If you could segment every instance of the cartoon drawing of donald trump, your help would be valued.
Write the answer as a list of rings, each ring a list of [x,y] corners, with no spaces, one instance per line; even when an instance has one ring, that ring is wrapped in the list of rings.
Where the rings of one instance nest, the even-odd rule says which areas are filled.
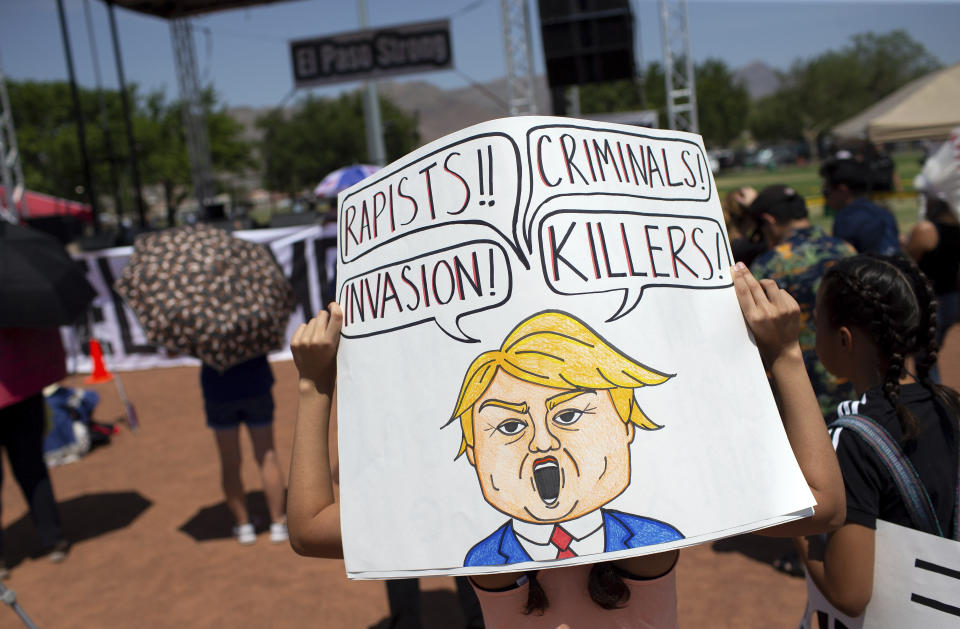
[[[665,383],[671,376],[640,364],[606,342],[587,325],[565,312],[547,311],[530,316],[513,329],[498,349],[481,353],[468,368],[450,422],[459,419],[463,435],[460,451],[475,469],[485,501],[511,519],[468,551],[463,566],[501,565],[524,561],[558,559],[619,550],[684,539],[675,527],[653,519],[602,508],[625,491],[631,480],[630,447],[637,429],[654,430],[661,428],[643,413],[634,399],[634,389]]]

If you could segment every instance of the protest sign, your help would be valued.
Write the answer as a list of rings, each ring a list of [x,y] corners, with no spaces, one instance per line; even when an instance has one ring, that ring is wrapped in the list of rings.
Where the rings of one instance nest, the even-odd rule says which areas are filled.
[[[845,627],[849,629],[894,629],[904,627],[944,628],[956,627],[960,613],[960,544],[949,538],[943,538],[878,519],[876,522],[872,596],[864,612],[855,618],[842,613],[831,604],[807,574],[808,601],[800,627],[806,629],[816,626],[813,619],[816,613],[826,614],[830,627]]]
[[[513,571],[659,552],[756,529],[809,515],[814,501],[790,450],[759,356],[743,320],[731,282],[732,257],[703,143],[697,135],[559,118],[523,117],[484,122],[426,145],[339,195],[337,295],[345,314],[338,368],[341,523],[348,576],[368,578]]]

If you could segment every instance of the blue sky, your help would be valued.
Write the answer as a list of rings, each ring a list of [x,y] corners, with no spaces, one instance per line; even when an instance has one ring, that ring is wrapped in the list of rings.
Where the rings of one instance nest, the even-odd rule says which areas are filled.
[[[919,2],[731,2],[691,0],[687,6],[693,58],[719,57],[735,69],[759,58],[775,68],[786,68],[792,60],[842,46],[852,34],[866,31],[885,32],[902,27],[945,64],[960,63],[960,39],[955,32],[960,20],[960,2],[923,3]],[[220,12],[196,19],[197,53],[201,79],[211,82],[228,105],[277,105],[291,92],[292,86],[288,40],[354,30],[359,27],[356,4],[347,0],[294,0],[261,7]],[[499,0],[367,0],[370,24],[378,26],[451,17],[455,69],[409,76],[448,88],[489,80],[506,74]],[[13,79],[63,80],[67,75],[54,0],[0,0],[0,62],[5,73]],[[169,30],[166,21],[116,9],[127,80],[147,89],[164,89],[174,99],[177,89]],[[84,0],[64,0],[78,79],[83,85],[94,86],[93,62],[84,14]],[[633,6],[640,25],[640,57],[645,62],[663,58],[656,0],[634,0]],[[107,87],[117,85],[105,5],[99,0],[89,0],[101,70]],[[538,26],[534,15],[533,36],[535,67],[543,72]],[[316,91],[324,95],[357,87],[356,83]]]

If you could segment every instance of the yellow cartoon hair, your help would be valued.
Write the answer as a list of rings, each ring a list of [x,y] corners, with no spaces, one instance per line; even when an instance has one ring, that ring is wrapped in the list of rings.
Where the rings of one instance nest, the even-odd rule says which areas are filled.
[[[498,349],[482,353],[472,363],[465,374],[456,406],[449,423],[459,418],[463,435],[458,458],[473,441],[473,407],[486,390],[499,369],[521,380],[534,384],[563,389],[608,390],[617,413],[625,423],[629,421],[646,431],[661,428],[641,411],[634,398],[633,389],[648,385],[659,385],[674,376],[653,370],[633,360],[609,344],[585,324],[567,313],[548,310],[529,317],[514,328]]]

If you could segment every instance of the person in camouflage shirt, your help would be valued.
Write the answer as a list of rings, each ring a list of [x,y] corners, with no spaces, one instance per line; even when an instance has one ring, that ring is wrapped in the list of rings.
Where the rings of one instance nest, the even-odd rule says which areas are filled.
[[[826,420],[830,421],[836,416],[837,404],[856,395],[849,381],[839,381],[827,372],[816,356],[814,319],[813,313],[817,291],[824,272],[839,259],[856,254],[856,250],[844,241],[827,235],[819,228],[810,223],[804,199],[791,188],[781,185],[765,187],[747,210],[756,222],[770,249],[756,258],[750,268],[755,277],[774,279],[780,288],[787,290],[799,304],[804,324],[799,340],[808,374]]]

